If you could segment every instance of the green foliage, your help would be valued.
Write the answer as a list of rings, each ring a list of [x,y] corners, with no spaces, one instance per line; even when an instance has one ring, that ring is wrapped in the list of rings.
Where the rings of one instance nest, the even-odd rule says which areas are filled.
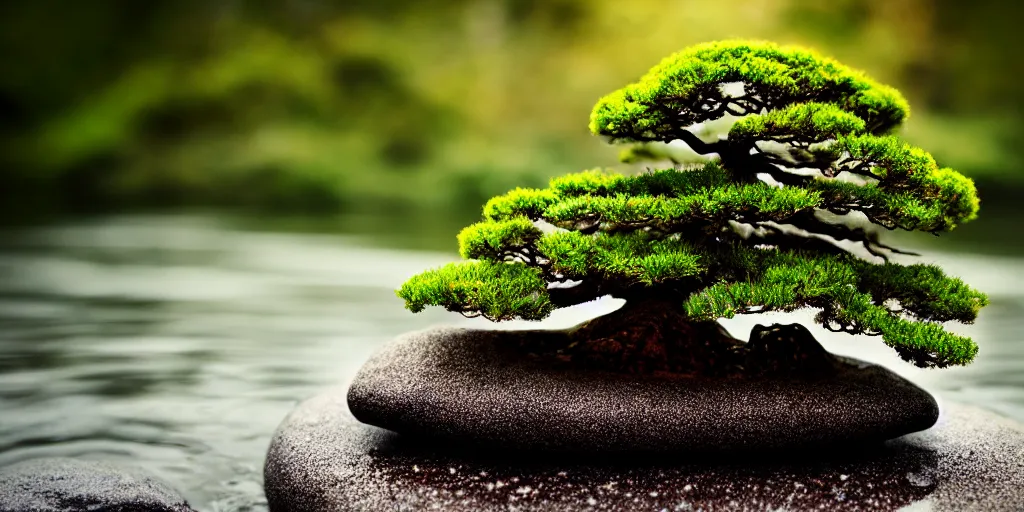
[[[912,193],[930,208],[934,209],[941,218],[935,220],[935,225],[913,228],[932,231],[952,229],[958,224],[974,219],[977,214],[979,203],[973,181],[951,169],[938,167],[931,155],[922,149],[911,146],[896,137],[865,136],[840,137],[830,151],[847,153],[846,160],[856,162],[859,167],[870,168],[871,176],[879,180],[879,187],[887,191]]]
[[[946,231],[977,216],[978,202],[973,182],[954,171],[938,168],[930,157],[918,158],[919,169],[914,169],[904,160],[885,157],[881,159],[857,158],[871,164],[877,183],[860,184],[832,179],[814,179],[803,187],[775,188],[760,182],[741,184],[729,183],[729,173],[714,163],[684,172],[673,169],[664,169],[633,176],[594,170],[554,178],[549,189],[517,189],[489,201],[484,209],[484,217],[490,219],[525,217],[566,227],[586,217],[597,216],[610,227],[615,223],[648,222],[671,225],[743,216],[747,220],[782,220],[802,210],[813,208],[842,210],[862,204],[864,214],[879,224],[913,230]],[[896,150],[916,155],[918,151],[892,138],[870,138],[880,144],[892,144]],[[857,138],[853,143],[858,156],[864,140]]]
[[[398,207],[454,210],[457,216],[515,185],[535,186],[556,169],[579,169],[611,160],[615,150],[597,150],[574,120],[590,113],[594,99],[637,75],[637,63],[658,61],[668,40],[684,45],[734,34],[801,39],[869,68],[874,76],[913,82],[915,97],[929,99],[906,132],[911,141],[930,149],[944,165],[1006,179],[1019,178],[1023,81],[1017,79],[1015,11],[953,2],[912,3],[928,12],[907,26],[908,9],[876,8],[885,0],[853,0],[837,5],[796,0],[765,0],[754,17],[735,14],[750,7],[749,0],[724,0],[666,8],[661,2],[630,2],[630,23],[621,23],[622,2],[611,0],[388,1],[310,2],[267,1],[230,3],[169,0],[86,2],[4,1],[0,40],[5,66],[0,78],[0,105],[4,114],[0,137],[0,207],[22,204],[31,212],[84,205],[105,209],[186,205],[242,207],[262,211],[309,211],[333,213],[341,209],[395,212]]]
[[[698,153],[717,157],[703,165],[654,170],[633,176],[595,169],[554,178],[547,189],[517,189],[488,201],[483,210],[484,220],[459,233],[460,254],[477,262],[448,266],[413,277],[399,292],[413,311],[430,304],[494,319],[541,318],[554,308],[570,306],[609,294],[638,302],[652,296],[680,298],[680,308],[696,322],[743,314],[809,308],[820,310],[815,320],[831,330],[878,335],[904,358],[924,367],[969,364],[978,350],[972,340],[944,331],[941,321],[973,322],[988,298],[933,266],[889,263],[890,248],[880,243],[875,233],[823,214],[860,214],[870,222],[891,229],[947,231],[977,216],[978,202],[973,182],[955,171],[939,167],[930,154],[885,133],[905,119],[909,109],[899,93],[837,63],[808,51],[769,44],[730,41],[696,46],[666,59],[637,82],[602,99],[594,109],[591,130],[613,138],[664,143],[681,140]],[[690,130],[692,124],[715,121],[729,115],[740,116],[723,139],[709,143]],[[852,242],[883,262],[860,259],[839,242]]]
[[[491,199],[486,204],[483,209],[484,217],[490,219],[505,219],[516,216],[525,216],[536,219],[551,204],[556,201],[557,196],[548,190],[516,188],[508,193]]]
[[[614,196],[583,196],[566,199],[547,208],[540,218],[559,226],[571,226],[580,219],[594,217],[609,225],[639,223],[650,223],[651,227],[667,225],[677,226],[689,222],[699,222],[717,219],[726,220],[750,212],[764,219],[783,219],[800,210],[815,207],[820,201],[816,193],[802,189],[788,189],[780,190],[763,183],[740,185],[725,185],[718,188],[707,188],[692,194],[675,197],[618,194]]]
[[[672,139],[679,128],[717,117],[708,113],[717,109],[721,100],[720,85],[742,82],[746,87],[745,95],[761,97],[744,113],[757,113],[763,108],[773,110],[808,101],[826,101],[864,120],[871,133],[884,133],[904,120],[909,114],[909,105],[895,89],[876,83],[859,72],[805,49],[781,46],[765,42],[725,41],[697,45],[666,58],[635,83],[606,96],[597,103],[591,116],[590,128],[593,133],[626,140]]]
[[[947,277],[936,266],[916,264],[906,266],[887,263],[880,265],[870,265],[860,264],[858,268],[858,288],[869,293],[874,297],[897,300],[905,313],[919,319],[940,322],[955,321],[964,322],[972,322],[976,317],[980,308],[988,303],[984,295],[972,289],[959,279]]]
[[[542,233],[527,217],[516,217],[505,221],[479,223],[467,227],[459,233],[458,238],[461,257],[468,259],[500,259],[498,255],[504,251],[511,251],[529,246],[535,243]]]
[[[888,192],[876,184],[859,185],[835,180],[817,180],[808,184],[808,188],[821,194],[823,205],[830,209],[845,211],[844,205],[864,205],[864,211],[869,220],[888,227],[897,227],[909,230],[948,231],[964,218],[955,218],[948,215],[951,209],[949,204],[923,198],[907,192]]]
[[[444,304],[452,310],[473,314],[482,314],[494,320],[506,320],[516,318],[531,320],[544,319],[554,308],[548,297],[546,283],[537,269],[516,263],[497,263],[489,261],[475,261],[451,264],[419,274],[402,285],[397,294],[406,301],[407,307],[414,312],[420,311],[427,305]]]
[[[978,350],[973,340],[946,332],[937,322],[951,321],[973,322],[980,308],[988,303],[987,298],[958,279],[947,277],[937,267],[926,265],[871,264],[845,255],[813,254],[772,250],[753,251],[736,248],[744,254],[730,258],[732,278],[715,284],[691,295],[684,306],[690,317],[708,320],[732,317],[739,313],[792,310],[809,307],[823,309],[817,318],[827,326],[841,330],[880,334],[887,345],[895,348],[905,357],[926,366],[968,365]],[[885,305],[892,301],[892,308]]]
[[[496,263],[506,262],[544,260],[548,275],[559,275],[566,279],[581,279],[598,275],[603,279],[618,282],[623,285],[644,284],[649,285],[696,275],[704,269],[693,248],[677,239],[662,239],[641,231],[615,236],[588,236],[575,231],[560,231],[544,234],[526,218],[519,217],[506,221],[484,221],[465,228],[459,235],[460,253],[467,259],[487,260]]]
[[[793,104],[781,109],[770,111],[764,114],[755,114],[742,118],[734,124],[729,133],[729,139],[791,141],[795,140],[813,142],[836,138],[843,135],[860,134],[866,131],[866,122],[855,115],[845,112],[836,105],[809,102]]]
[[[704,269],[699,258],[687,244],[671,239],[659,239],[642,232],[638,232],[617,236],[589,236],[570,231],[553,233],[544,237],[537,245],[539,253],[550,262],[550,272],[573,279],[592,279],[596,277],[602,280],[616,282],[620,286],[628,287],[637,284],[651,285],[674,281],[697,275]]]
[[[678,172],[674,169],[658,170],[636,176],[630,176],[599,170],[593,170],[569,174],[551,179],[550,188],[555,198],[562,198],[589,195],[598,196],[637,195],[681,196],[695,193],[704,189],[726,184],[729,178],[727,172],[718,165],[709,164],[685,173]]]

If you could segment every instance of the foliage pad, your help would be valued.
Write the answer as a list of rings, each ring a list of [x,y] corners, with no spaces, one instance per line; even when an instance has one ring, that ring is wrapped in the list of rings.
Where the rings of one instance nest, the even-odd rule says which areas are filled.
[[[858,72],[807,50],[766,43],[728,41],[699,45],[668,57],[638,81],[601,99],[592,112],[590,130],[620,142],[648,144],[681,141],[710,159],[704,166],[670,168],[629,175],[593,170],[554,178],[547,189],[517,189],[487,202],[482,219],[459,234],[460,254],[469,261],[415,275],[397,292],[414,312],[430,304],[495,320],[544,318],[553,310],[611,295],[633,302],[672,301],[692,322],[711,321],[740,314],[813,308],[821,325],[837,331],[878,335],[904,358],[920,366],[964,365],[973,359],[978,349],[971,339],[946,332],[940,322],[973,322],[988,298],[933,266],[892,264],[888,256],[899,251],[880,242],[874,226],[939,233],[977,216],[978,202],[973,181],[950,169],[940,168],[929,154],[889,134],[910,113],[906,102],[897,90],[877,83]],[[726,136],[710,142],[696,136],[695,126],[725,117],[735,119]]]

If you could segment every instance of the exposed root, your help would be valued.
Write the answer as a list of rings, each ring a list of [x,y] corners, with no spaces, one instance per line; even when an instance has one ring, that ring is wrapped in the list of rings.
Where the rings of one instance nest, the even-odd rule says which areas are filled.
[[[551,356],[570,364],[617,373],[652,374],[673,374],[683,376],[756,376],[768,374],[793,373],[803,374],[828,372],[834,368],[835,359],[799,324],[784,326],[776,324],[770,327],[756,326],[751,333],[751,342],[747,343],[732,337],[717,322],[696,322],[685,316],[678,304],[667,301],[629,301],[622,309],[580,325],[570,332],[567,345],[532,347],[537,356]]]

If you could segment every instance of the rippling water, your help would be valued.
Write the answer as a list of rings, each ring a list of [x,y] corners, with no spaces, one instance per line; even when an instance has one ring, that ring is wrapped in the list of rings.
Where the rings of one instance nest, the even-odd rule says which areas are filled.
[[[376,247],[371,239],[352,235],[277,233],[238,228],[203,217],[119,217],[66,225],[5,231],[0,238],[0,465],[39,456],[68,456],[131,462],[146,468],[178,487],[199,510],[266,510],[262,494],[262,459],[273,430],[297,402],[330,385],[347,381],[376,347],[402,332],[442,322],[474,323],[436,310],[413,316],[404,310],[392,290],[415,271],[454,259],[454,255]],[[991,294],[992,302],[976,325],[956,329],[973,335],[982,347],[977,362],[968,368],[925,372],[902,363],[877,341],[815,331],[831,350],[883,363],[937,393],[941,400],[969,401],[1024,421],[1024,346],[1017,337],[1024,304],[1024,262],[1010,258],[940,254],[929,259]],[[561,327],[615,306],[608,301],[559,312],[547,325]],[[805,320],[811,315],[795,314],[731,320],[726,326],[741,338],[757,322]]]

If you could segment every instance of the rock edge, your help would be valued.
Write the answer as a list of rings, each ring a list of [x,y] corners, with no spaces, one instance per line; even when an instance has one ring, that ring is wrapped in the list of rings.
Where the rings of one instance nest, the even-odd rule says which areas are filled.
[[[796,453],[726,458],[665,457],[657,459],[497,453],[456,442],[426,441],[358,423],[345,407],[345,388],[336,388],[303,402],[285,419],[273,437],[265,467],[266,492],[271,512],[313,512],[373,510],[531,511],[634,510],[895,510],[918,503],[926,510],[1016,512],[1024,503],[1024,426],[981,409],[959,404],[947,404],[936,428],[865,448],[818,450],[800,458]]]
[[[140,469],[124,467],[105,462],[64,458],[42,458],[27,460],[0,468],[0,512],[84,512],[106,511],[129,512],[195,512],[181,495],[166,484],[147,474]]]
[[[357,374],[348,393],[348,406],[359,421],[405,434],[421,435],[510,449],[601,453],[658,453],[668,451],[708,452],[801,449],[822,445],[879,441],[926,429],[935,423],[939,411],[933,396],[881,366],[841,357],[838,372],[824,376],[765,376],[754,379],[688,377],[610,373],[576,368],[531,358],[520,351],[523,338],[565,336],[565,331],[499,331],[438,328],[403,336],[371,358]]]

